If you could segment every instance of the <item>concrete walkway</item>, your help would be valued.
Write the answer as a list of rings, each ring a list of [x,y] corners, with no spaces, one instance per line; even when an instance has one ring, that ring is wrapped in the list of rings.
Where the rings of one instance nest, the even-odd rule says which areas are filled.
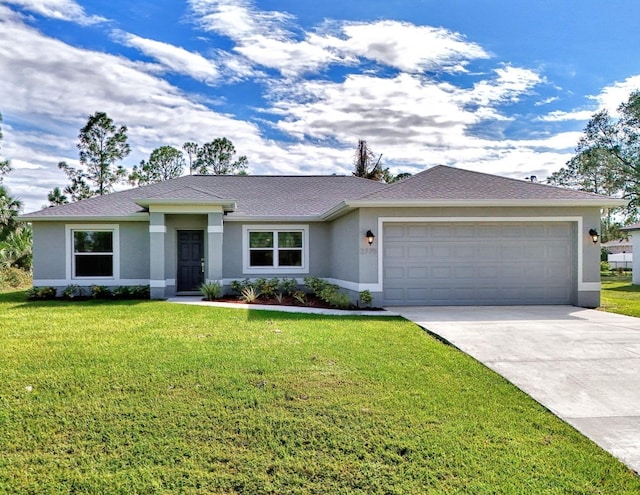
[[[444,339],[506,378],[558,416],[628,465],[633,470],[640,474],[640,318],[636,318],[568,306],[527,306],[521,307],[392,307],[394,311]]]

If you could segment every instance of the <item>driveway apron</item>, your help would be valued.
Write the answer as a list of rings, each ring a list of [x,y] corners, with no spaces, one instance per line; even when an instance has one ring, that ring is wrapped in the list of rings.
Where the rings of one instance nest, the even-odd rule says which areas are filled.
[[[636,318],[569,306],[520,306],[516,307],[396,307],[390,308],[473,357],[504,377],[604,449],[618,458],[636,472],[640,474],[640,318]]]

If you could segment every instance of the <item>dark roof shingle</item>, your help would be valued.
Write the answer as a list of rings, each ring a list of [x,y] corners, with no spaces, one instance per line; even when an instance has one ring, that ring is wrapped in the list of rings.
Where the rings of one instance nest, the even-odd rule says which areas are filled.
[[[344,203],[356,202],[362,205],[368,203],[414,201],[425,203],[443,201],[494,201],[509,200],[526,202],[533,200],[585,201],[596,206],[608,204],[613,200],[604,196],[444,166],[437,166],[393,184],[386,184],[351,176],[225,176],[205,175],[185,176],[156,184],[135,188],[23,215],[24,220],[31,219],[129,217],[145,213],[145,209],[135,202],[158,200],[212,203],[223,201],[236,204],[235,210],[228,213],[229,217],[319,217]]]

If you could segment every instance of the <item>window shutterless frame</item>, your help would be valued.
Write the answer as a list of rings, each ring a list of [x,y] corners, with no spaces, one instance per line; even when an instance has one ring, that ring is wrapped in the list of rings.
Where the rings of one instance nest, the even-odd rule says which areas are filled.
[[[117,225],[107,224],[94,224],[90,225],[78,224],[70,224],[65,226],[66,234],[66,270],[67,280],[82,280],[86,282],[94,280],[98,281],[119,279],[119,230]]]
[[[252,226],[244,225],[243,230],[243,273],[248,274],[279,273],[284,274],[308,273],[309,230],[307,225],[258,225]]]

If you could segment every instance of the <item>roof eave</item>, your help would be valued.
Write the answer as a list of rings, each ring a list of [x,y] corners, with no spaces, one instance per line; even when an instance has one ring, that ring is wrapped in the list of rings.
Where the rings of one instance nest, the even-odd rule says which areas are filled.
[[[109,216],[103,215],[99,216],[85,215],[35,215],[29,216],[29,214],[19,216],[17,220],[24,222],[31,222],[35,221],[40,222],[112,222],[124,222],[147,221],[149,220],[149,215],[145,212],[141,212],[125,216],[119,215]]]
[[[348,201],[344,202],[344,207],[354,208],[387,207],[533,207],[615,207],[627,205],[627,201],[614,198],[603,198],[601,199],[493,199],[488,200],[476,199],[460,199],[452,200],[448,199],[436,200],[362,200]]]
[[[136,204],[147,209],[151,206],[168,205],[210,206],[220,206],[225,209],[234,210],[236,207],[236,200],[226,199],[213,200],[191,199],[180,199],[176,198],[170,199],[143,198],[135,201]]]
[[[318,215],[258,215],[254,216],[248,215],[237,215],[233,215],[225,216],[224,221],[227,222],[258,222],[262,223],[267,222],[318,222],[326,220],[322,216]]]

